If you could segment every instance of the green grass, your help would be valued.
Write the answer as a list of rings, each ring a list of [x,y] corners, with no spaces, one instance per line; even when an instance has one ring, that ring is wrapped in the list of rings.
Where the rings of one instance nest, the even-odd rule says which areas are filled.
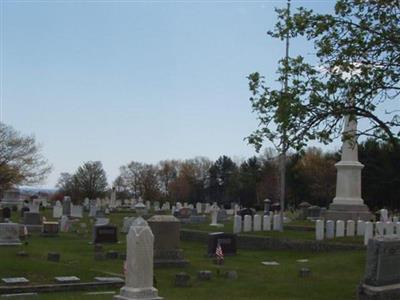
[[[236,270],[239,276],[238,280],[229,280],[221,276],[216,276],[218,268],[206,255],[206,244],[195,242],[182,242],[185,256],[191,263],[187,268],[170,268],[156,269],[155,273],[160,296],[170,300],[225,299],[262,299],[289,300],[302,299],[306,300],[355,299],[355,293],[356,287],[364,272],[365,260],[365,251],[328,252],[320,253],[289,251],[259,251],[239,250],[238,255],[231,257],[226,257],[225,265],[219,268],[221,273],[228,270]],[[108,276],[112,274],[122,274],[122,260],[95,261],[93,247],[89,243],[92,234],[85,235],[72,233],[61,233],[59,237],[53,238],[46,238],[36,235],[31,236],[27,245],[16,247],[0,247],[0,277],[23,276],[28,278],[33,283],[48,283],[53,282],[53,276],[75,275],[85,282],[90,281],[96,276]],[[58,293],[42,294],[34,299],[91,299],[95,300],[112,299],[112,295],[87,295],[82,291],[72,293]],[[173,284],[174,274],[183,270],[192,276],[192,288],[176,288]],[[120,234],[120,244],[103,245],[106,250],[116,250],[123,253],[126,248],[124,235]],[[213,280],[206,282],[197,280],[196,275],[199,270],[213,270]],[[56,251],[61,253],[61,261],[58,263],[46,261],[48,251]],[[312,271],[311,277],[301,279],[298,275],[299,269],[304,266],[309,267]],[[120,225],[125,214],[111,214],[112,221]],[[263,266],[261,261],[278,261],[280,266]],[[29,257],[17,257],[16,253],[22,249],[29,253]],[[305,258],[309,259],[309,263],[299,263],[295,260]],[[91,225],[89,219],[85,218],[81,221]]]

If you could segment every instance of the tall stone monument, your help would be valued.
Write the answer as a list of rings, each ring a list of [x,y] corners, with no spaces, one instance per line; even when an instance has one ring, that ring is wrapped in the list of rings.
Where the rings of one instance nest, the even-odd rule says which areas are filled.
[[[361,197],[361,171],[364,166],[358,160],[358,151],[356,134],[357,128],[357,121],[349,116],[345,116],[344,122],[343,139],[341,160],[335,165],[337,169],[337,178],[336,195],[325,214],[325,219],[332,220],[362,220],[369,221],[373,216]]]
[[[153,233],[155,238],[154,249],[154,264],[156,267],[163,266],[172,266],[181,267],[186,266],[189,262],[184,259],[183,251],[180,246],[180,221],[175,217],[171,215],[156,215],[148,219],[148,223]]]
[[[133,223],[127,236],[127,254],[126,265],[125,286],[121,288],[119,295],[114,296],[114,300],[158,300],[163,298],[158,296],[158,292],[156,288],[153,287],[153,252],[154,236],[147,222],[139,216]]]

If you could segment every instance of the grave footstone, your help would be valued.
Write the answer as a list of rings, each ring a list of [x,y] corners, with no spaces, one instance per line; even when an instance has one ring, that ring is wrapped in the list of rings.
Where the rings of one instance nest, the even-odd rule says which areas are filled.
[[[190,276],[190,275],[184,272],[180,272],[175,275],[175,286],[178,287],[188,287],[191,285]]]
[[[205,271],[200,271],[198,272],[198,276],[197,276],[199,280],[206,281],[207,281],[211,280],[212,274],[212,272],[207,270],[203,270]]]
[[[58,277],[54,277],[55,282],[58,283],[62,284],[71,283],[76,283],[80,282],[80,278],[76,276],[56,276]]]
[[[29,280],[24,277],[9,277],[7,278],[2,278],[2,280],[5,284],[10,285],[26,284],[29,283]]]
[[[47,256],[47,260],[50,261],[55,262],[59,262],[60,260],[60,253],[56,252],[49,252]]]

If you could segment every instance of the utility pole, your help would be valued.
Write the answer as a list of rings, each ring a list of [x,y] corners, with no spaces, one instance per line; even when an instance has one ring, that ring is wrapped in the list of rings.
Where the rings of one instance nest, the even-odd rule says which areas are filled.
[[[280,231],[283,231],[284,221],[285,196],[286,190],[286,163],[287,141],[287,136],[286,129],[284,126],[281,141],[281,148],[282,146],[280,157],[280,212],[281,210],[280,217]],[[286,47],[285,60],[286,66],[284,84],[284,97],[288,97],[288,69],[287,71],[289,60],[289,42],[290,36],[288,28],[286,36]],[[287,0],[287,13],[286,26],[288,26],[290,15],[290,0]]]

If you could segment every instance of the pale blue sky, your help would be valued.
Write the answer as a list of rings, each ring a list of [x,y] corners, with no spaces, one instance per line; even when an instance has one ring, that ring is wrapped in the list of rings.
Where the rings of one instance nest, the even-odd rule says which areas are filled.
[[[224,154],[239,157],[248,157],[256,153],[243,139],[258,125],[251,111],[246,75],[257,70],[273,79],[277,61],[284,53],[283,43],[267,37],[266,31],[272,28],[276,20],[274,6],[285,6],[285,1],[91,1],[21,1],[1,0],[2,45],[2,120],[24,134],[34,134],[43,145],[43,154],[55,168],[44,185],[52,188],[61,172],[74,172],[84,161],[101,160],[111,183],[118,174],[118,168],[132,160],[153,163],[163,159],[185,159],[200,155],[215,159]],[[293,1],[293,7],[302,5],[323,12],[331,11],[335,1]],[[313,50],[301,41],[295,41],[291,53],[309,53]]]

